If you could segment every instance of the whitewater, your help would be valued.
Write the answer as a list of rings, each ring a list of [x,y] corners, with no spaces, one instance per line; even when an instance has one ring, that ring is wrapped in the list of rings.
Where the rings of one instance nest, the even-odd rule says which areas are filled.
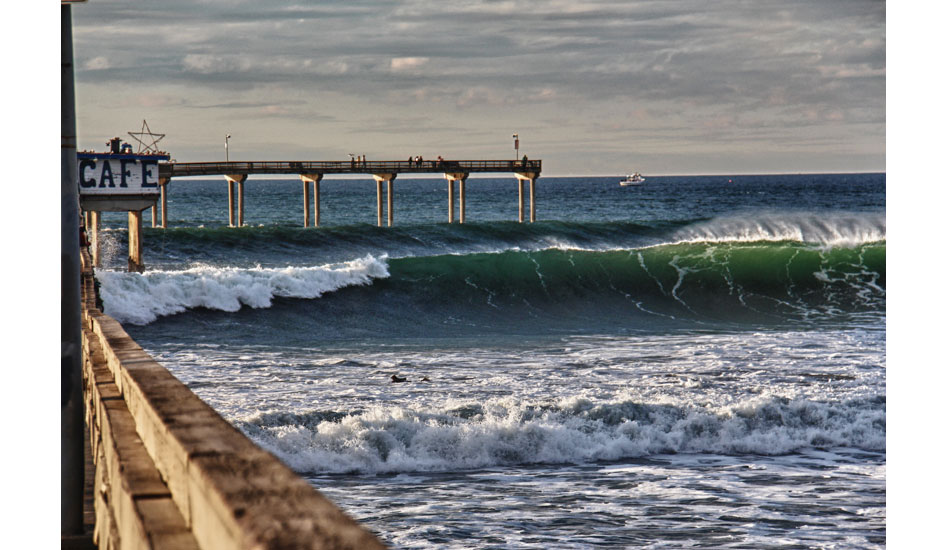
[[[790,548],[794,547],[883,548],[885,537],[886,401],[886,223],[883,174],[652,178],[643,186],[621,189],[613,178],[541,178],[537,224],[513,223],[511,183],[505,179],[469,180],[468,224],[444,224],[444,181],[397,181],[397,227],[376,228],[374,213],[361,202],[373,182],[323,181],[324,228],[298,228],[299,181],[247,182],[248,228],[227,228],[224,183],[208,180],[176,182],[170,192],[171,228],[145,230],[145,273],[124,273],[124,218],[106,218],[103,242],[106,260],[97,273],[106,312],[124,324],[133,338],[235,426],[309,480],[313,485],[395,548]]]

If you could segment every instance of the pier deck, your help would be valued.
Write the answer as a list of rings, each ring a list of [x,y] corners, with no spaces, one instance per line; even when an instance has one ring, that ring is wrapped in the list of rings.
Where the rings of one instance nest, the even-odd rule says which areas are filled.
[[[353,161],[278,161],[182,162],[167,162],[159,164],[159,177],[164,178],[211,175],[246,174],[361,174],[444,173],[484,173],[527,172],[540,174],[542,167],[542,160],[424,160],[420,162],[407,160],[395,161]]]

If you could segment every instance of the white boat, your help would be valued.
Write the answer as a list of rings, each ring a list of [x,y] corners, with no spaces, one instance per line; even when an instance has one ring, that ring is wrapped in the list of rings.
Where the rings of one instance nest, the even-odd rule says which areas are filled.
[[[644,182],[645,178],[639,173],[635,173],[625,176],[627,177],[618,183],[622,186],[638,185]]]

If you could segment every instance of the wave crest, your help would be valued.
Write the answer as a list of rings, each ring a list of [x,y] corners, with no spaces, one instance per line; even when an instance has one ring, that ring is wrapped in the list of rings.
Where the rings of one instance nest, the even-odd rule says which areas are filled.
[[[389,277],[386,257],[378,258],[368,255],[362,258],[342,263],[306,267],[268,268],[242,268],[199,266],[179,271],[153,271],[140,274],[97,270],[96,275],[101,285],[101,295],[106,313],[120,322],[142,325],[150,323],[160,317],[199,307],[234,312],[245,306],[256,308],[269,307],[274,297],[313,298],[348,286],[369,284],[372,279]]]
[[[677,243],[706,242],[733,242],[788,241],[839,247],[850,247],[886,241],[886,219],[883,213],[850,214],[833,216],[812,214],[775,213],[771,214],[758,214],[753,217],[724,217],[693,225],[676,231],[672,236],[672,241]]]
[[[800,449],[844,446],[876,451],[885,449],[886,415],[883,397],[828,403],[768,397],[730,407],[718,408],[648,404],[626,401],[597,404],[579,397],[546,406],[528,405],[510,400],[498,400],[434,412],[382,406],[345,415],[326,411],[303,414],[264,414],[238,424],[247,434],[298,471],[329,473],[360,472],[441,471],[518,464],[553,463],[581,463],[678,452],[779,455]]]

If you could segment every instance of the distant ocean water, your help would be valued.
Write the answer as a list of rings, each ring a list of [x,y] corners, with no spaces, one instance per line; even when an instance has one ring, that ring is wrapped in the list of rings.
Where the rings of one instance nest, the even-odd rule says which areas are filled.
[[[538,223],[518,224],[515,178],[469,179],[466,225],[447,225],[447,191],[443,179],[397,179],[394,228],[376,228],[375,186],[371,180],[323,180],[321,228],[303,229],[300,181],[250,179],[246,184],[246,228],[228,228],[224,180],[173,180],[169,189],[169,230],[145,228],[145,274],[125,274],[125,215],[105,214],[104,265],[98,271],[106,312],[121,321],[136,340],[240,430],[271,451],[392,546],[400,548],[883,548],[885,544],[886,334],[886,230],[884,174],[651,177],[640,187],[619,187],[617,178],[540,178],[537,190]],[[409,379],[392,384],[392,373]]]

